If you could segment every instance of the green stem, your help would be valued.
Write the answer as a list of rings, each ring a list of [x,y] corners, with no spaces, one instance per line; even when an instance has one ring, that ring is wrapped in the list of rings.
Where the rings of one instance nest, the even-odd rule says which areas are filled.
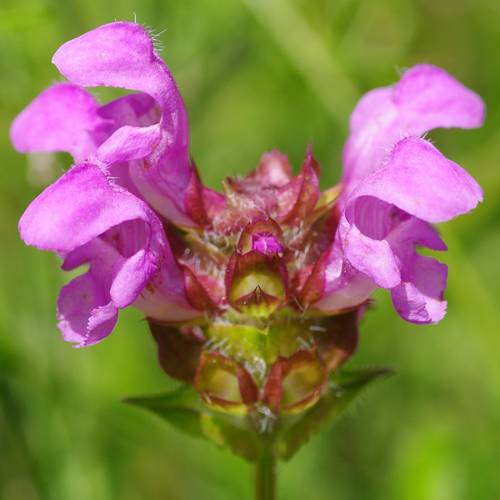
[[[276,458],[272,446],[269,446],[264,449],[262,454],[256,465],[256,500],[276,500]]]

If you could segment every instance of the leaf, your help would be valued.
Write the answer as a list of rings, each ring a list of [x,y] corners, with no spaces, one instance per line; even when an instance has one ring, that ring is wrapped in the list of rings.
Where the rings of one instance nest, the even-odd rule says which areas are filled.
[[[350,371],[342,371],[334,374],[331,378],[328,392],[312,408],[300,415],[284,418],[281,425],[280,434],[277,443],[277,454],[282,459],[287,460],[294,456],[304,444],[308,442],[312,435],[326,424],[332,421],[341,414],[358,395],[372,382],[393,372],[389,369],[383,368],[381,369],[370,369]]]
[[[185,385],[170,393],[152,396],[128,398],[124,402],[144,408],[156,414],[178,429],[191,436],[206,439],[222,447],[227,447],[234,453],[250,461],[256,460],[260,454],[261,441],[244,417],[235,417],[212,411],[202,403],[196,391],[190,386]]]
[[[181,386],[180,388],[170,393],[151,396],[125,398],[124,402],[145,408],[161,417],[180,430],[194,437],[204,437],[203,431],[200,418],[200,405],[198,395],[188,386]]]

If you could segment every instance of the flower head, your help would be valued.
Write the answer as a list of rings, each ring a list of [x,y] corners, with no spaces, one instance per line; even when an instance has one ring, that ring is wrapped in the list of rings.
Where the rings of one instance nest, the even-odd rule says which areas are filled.
[[[309,147],[298,175],[294,176],[286,156],[276,151],[265,153],[257,167],[244,178],[227,178],[221,194],[204,187],[190,155],[187,112],[169,69],[157,55],[147,31],[135,23],[115,22],[98,28],[62,45],[52,60],[69,82],[57,84],[44,91],[16,118],[10,134],[17,150],[27,152],[63,150],[73,154],[74,166],[33,201],[20,220],[20,231],[25,243],[60,254],[66,271],[88,263],[89,270],[62,288],[58,303],[59,326],[65,338],[82,346],[98,342],[113,330],[120,309],[133,304],[147,316],[159,348],[161,364],[168,374],[194,384],[207,403],[236,413],[262,404],[275,413],[299,411],[315,403],[321,394],[328,374],[350,358],[357,345],[357,322],[375,288],[389,289],[396,311],[406,320],[417,323],[437,323],[445,314],[446,265],[416,252],[420,246],[436,250],[447,249],[433,225],[472,210],[483,197],[479,185],[459,166],[445,157],[421,135],[435,127],[477,127],[483,122],[484,108],[481,99],[441,69],[426,64],[407,71],[395,86],[371,91],[362,98],[351,116],[350,133],[344,150],[342,183],[321,193],[319,185],[320,167]],[[100,106],[83,87],[117,86],[137,92]]]

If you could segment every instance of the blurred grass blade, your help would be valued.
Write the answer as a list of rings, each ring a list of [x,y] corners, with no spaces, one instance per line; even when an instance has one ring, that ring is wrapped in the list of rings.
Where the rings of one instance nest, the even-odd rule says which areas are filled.
[[[278,453],[281,459],[287,460],[291,458],[308,442],[312,435],[318,431],[326,424],[332,421],[341,414],[356,398],[361,392],[373,382],[384,376],[392,375],[392,370],[385,368],[344,371],[332,377],[328,393],[320,399],[318,403],[305,413],[292,419],[291,424],[282,430],[278,443]]]
[[[312,28],[294,5],[289,0],[242,0],[268,30],[272,36],[298,70],[341,129],[345,129],[348,117],[360,92],[348,76],[335,56],[333,51],[317,32]]]

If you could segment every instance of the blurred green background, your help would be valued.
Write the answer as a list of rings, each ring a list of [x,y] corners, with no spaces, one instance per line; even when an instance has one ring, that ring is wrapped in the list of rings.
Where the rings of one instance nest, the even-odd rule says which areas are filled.
[[[500,139],[500,3],[496,0],[129,0],[116,2],[96,0],[1,0],[0,9],[0,402],[0,499],[8,500],[252,499],[252,469],[247,464],[210,444],[186,438],[152,416],[120,403],[122,396],[163,391],[172,386],[157,366],[155,348],[138,311],[123,311],[117,331],[103,343],[87,349],[74,349],[59,338],[54,315],[57,291],[65,279],[54,256],[22,246],[15,227],[21,212],[42,187],[38,163],[12,151],[7,135],[10,121],[37,93],[60,77],[49,60],[60,43],[113,19],[137,20],[162,33],[163,55],[173,71],[189,108],[193,152],[205,181],[214,188],[227,174],[251,170],[264,150],[276,147],[288,153],[298,167],[310,140],[324,171],[324,187],[339,179],[340,157],[350,111],[361,92],[395,81],[401,69],[422,61],[441,65],[483,96],[489,109],[485,127],[479,131],[438,131],[430,135],[442,151],[471,171],[485,189],[485,202],[474,212],[441,228],[451,250],[443,258],[450,266],[448,315],[439,326],[420,327],[402,322],[391,308],[387,293],[378,293],[376,306],[362,324],[362,344],[352,366],[387,365],[397,369],[397,375],[373,388],[348,415],[326,431],[281,469],[280,498],[320,500],[491,500],[500,498],[500,313],[497,303],[500,293],[500,173],[498,166]],[[68,157],[60,156],[57,174],[70,163]]]

